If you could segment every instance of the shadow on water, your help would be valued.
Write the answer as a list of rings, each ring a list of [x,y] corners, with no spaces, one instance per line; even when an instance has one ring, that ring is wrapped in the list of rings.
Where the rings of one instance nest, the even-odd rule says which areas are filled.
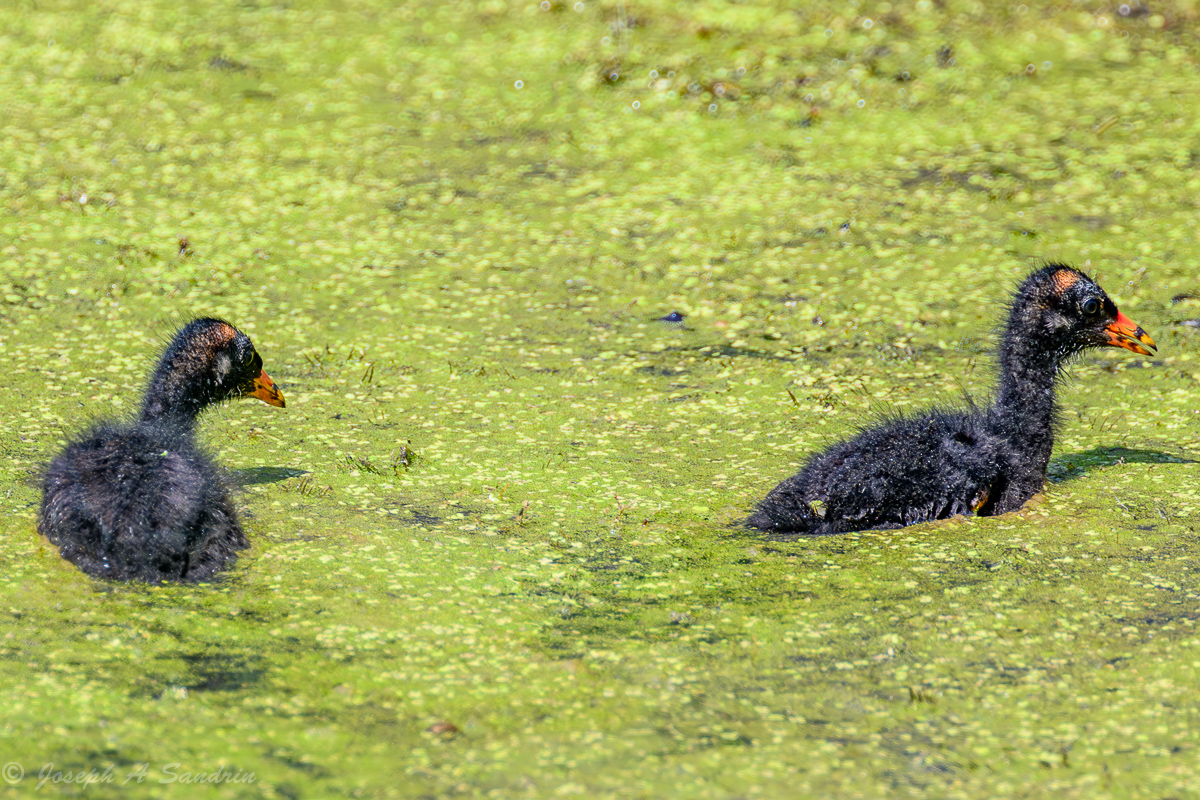
[[[233,691],[245,689],[257,683],[265,673],[266,669],[258,658],[239,655],[209,654],[184,654],[179,657],[188,665],[189,671],[186,686],[190,691]]]
[[[1080,453],[1060,456],[1052,461],[1047,470],[1047,480],[1052,483],[1062,483],[1082,477],[1092,470],[1130,463],[1162,464],[1166,463],[1179,464],[1196,463],[1196,460],[1155,450],[1132,449],[1123,447],[1099,447]]]
[[[231,481],[237,486],[241,487],[261,484],[276,483],[307,474],[304,470],[281,467],[256,467],[252,468],[230,470]]]

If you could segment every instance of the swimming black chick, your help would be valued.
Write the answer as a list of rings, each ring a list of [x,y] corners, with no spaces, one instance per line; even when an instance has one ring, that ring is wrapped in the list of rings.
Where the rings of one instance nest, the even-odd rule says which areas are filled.
[[[751,527],[782,533],[829,534],[877,528],[893,528],[974,512],[988,516],[1018,509],[1043,487],[1057,423],[1055,381],[1066,363],[1087,347],[1118,346],[1146,356],[1157,347],[1149,335],[1120,311],[1102,289],[1083,273],[1062,264],[1050,264],[1026,277],[1013,297],[999,345],[998,389],[992,406],[959,411],[935,410],[922,416],[894,418],[812,456],[801,471],[773,488],[746,523]],[[815,500],[825,504],[820,514],[811,505]]]
[[[139,418],[131,423],[109,421],[100,423],[74,441],[51,463],[43,478],[43,497],[37,529],[59,548],[61,554],[92,576],[117,580],[201,582],[236,560],[236,552],[249,546],[216,465],[195,443],[194,434],[198,416],[206,406],[241,396],[252,396],[276,407],[285,407],[284,397],[266,372],[250,338],[223,320],[205,318],[192,321],[180,329],[164,351],[146,389]]]

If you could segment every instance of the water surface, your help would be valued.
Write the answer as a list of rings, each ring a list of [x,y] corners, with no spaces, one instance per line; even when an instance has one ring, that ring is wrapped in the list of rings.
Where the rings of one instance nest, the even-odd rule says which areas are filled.
[[[166,3],[19,4],[0,38],[0,353],[5,409],[0,437],[0,683],[4,690],[3,751],[27,776],[0,792],[26,797],[38,774],[112,768],[115,782],[41,789],[95,797],[1169,797],[1199,792],[1196,709],[1198,589],[1197,195],[1200,76],[1195,3],[1040,8],[958,2],[817,8],[709,3]],[[811,540],[772,541],[737,527],[755,501],[811,452],[880,414],[989,396],[994,328],[1019,278],[1047,258],[1087,268],[1162,347],[1152,360],[1121,351],[1090,353],[1072,368],[1048,491],[1018,514]],[[130,413],[160,342],[180,320],[221,314],[250,334],[289,401],[284,412],[247,400],[211,411],[203,435],[237,485],[253,547],[219,583],[196,586],[103,585],[82,575],[35,533],[36,471],[89,419]],[[179,778],[220,770],[255,781],[187,786]]]

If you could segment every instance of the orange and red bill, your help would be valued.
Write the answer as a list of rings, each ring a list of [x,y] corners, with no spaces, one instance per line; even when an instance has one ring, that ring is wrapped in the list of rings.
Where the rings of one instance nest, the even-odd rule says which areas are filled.
[[[263,369],[259,376],[253,380],[251,389],[247,392],[248,396],[254,397],[270,405],[282,408],[286,406],[282,393],[268,374]]]
[[[1117,319],[1104,328],[1108,339],[1105,345],[1123,348],[1144,355],[1151,355],[1151,351],[1157,349],[1156,345],[1151,337],[1138,325],[1118,310]]]

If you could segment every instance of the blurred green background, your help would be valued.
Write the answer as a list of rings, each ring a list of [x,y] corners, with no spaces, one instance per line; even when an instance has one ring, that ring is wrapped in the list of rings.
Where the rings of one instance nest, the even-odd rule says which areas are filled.
[[[1200,5],[1185,1],[1112,5],[1063,2],[638,3],[134,2],[6,2],[0,42],[0,354],[6,408],[0,433],[0,687],[5,768],[0,794],[108,797],[1183,797],[1199,793],[1197,518],[1200,132]],[[815,450],[882,414],[989,397],[995,327],[1016,282],[1045,259],[1085,268],[1161,346],[1153,360],[1122,351],[1090,352],[1072,368],[1047,492],[1016,514],[811,540],[773,541],[738,526],[755,502]],[[106,585],[86,578],[35,533],[38,470],[88,421],[131,411],[164,336],[193,315],[222,315],[250,334],[289,401],[285,411],[246,401],[209,412],[203,438],[230,472],[254,547],[216,584],[193,586]],[[54,783],[54,776],[109,770],[112,783]],[[186,784],[214,771],[255,781]]]

